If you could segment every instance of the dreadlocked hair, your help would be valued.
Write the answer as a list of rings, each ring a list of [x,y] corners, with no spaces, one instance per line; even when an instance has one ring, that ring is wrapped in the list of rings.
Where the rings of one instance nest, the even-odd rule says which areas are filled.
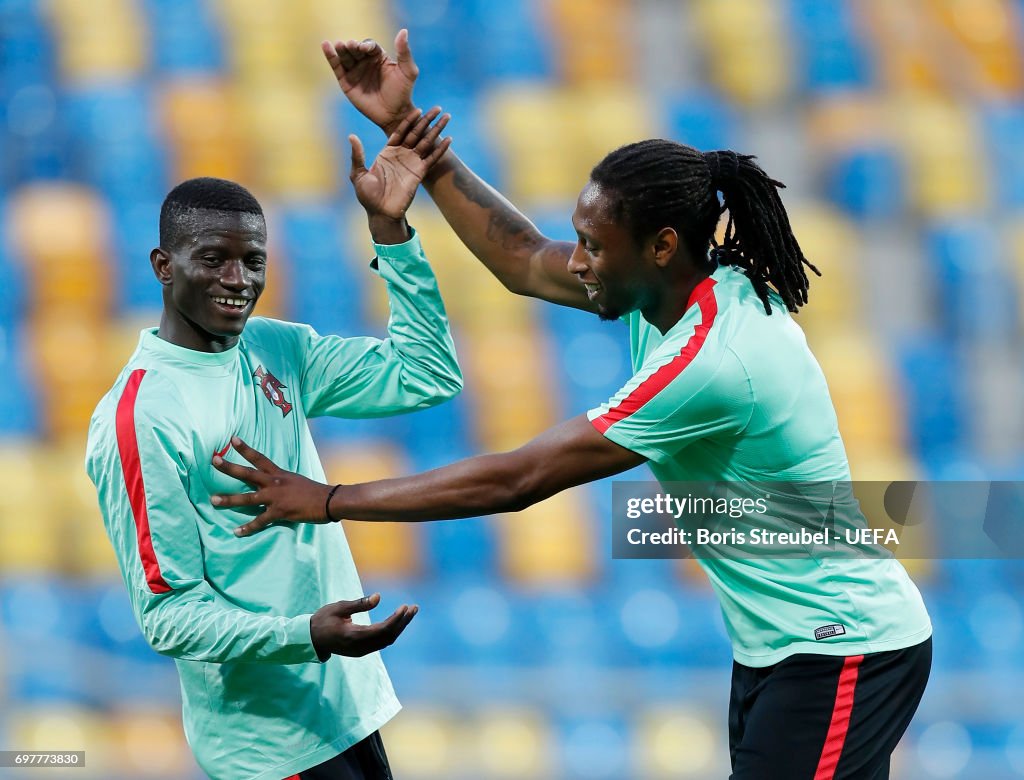
[[[637,241],[643,241],[664,227],[672,227],[695,262],[707,257],[712,270],[722,264],[740,267],[750,280],[767,313],[771,314],[771,291],[773,287],[791,313],[807,303],[809,282],[805,266],[820,276],[820,271],[805,258],[790,226],[789,218],[777,191],[786,185],[769,177],[749,155],[739,155],[729,150],[705,152],[669,140],[651,139],[621,147],[608,154],[592,171],[590,178],[613,198],[614,217],[625,220]],[[715,234],[720,215],[727,211],[728,219],[723,244],[716,243]]]

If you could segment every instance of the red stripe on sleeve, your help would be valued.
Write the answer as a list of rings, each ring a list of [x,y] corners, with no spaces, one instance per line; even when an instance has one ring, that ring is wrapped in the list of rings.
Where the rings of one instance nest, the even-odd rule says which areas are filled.
[[[153,593],[165,593],[171,590],[162,576],[153,546],[150,532],[148,512],[135,426],[134,410],[140,384],[146,372],[142,369],[136,369],[131,374],[119,401],[116,414],[116,434],[124,478],[136,528],[137,543],[147,583]]]
[[[829,728],[814,778],[814,780],[833,780],[836,769],[845,743],[854,701],[855,689],[860,668],[864,655],[846,657],[839,677],[836,698]]]
[[[710,276],[697,285],[690,297],[689,306],[696,300],[701,312],[701,321],[679,353],[670,361],[659,368],[639,385],[617,405],[591,422],[601,433],[606,432],[611,426],[635,413],[679,376],[682,372],[694,359],[703,345],[718,313],[717,299],[711,291],[716,283]]]

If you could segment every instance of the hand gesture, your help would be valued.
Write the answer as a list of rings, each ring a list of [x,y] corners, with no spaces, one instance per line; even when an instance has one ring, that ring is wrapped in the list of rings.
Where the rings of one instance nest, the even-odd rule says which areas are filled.
[[[315,612],[311,617],[310,630],[313,646],[320,658],[325,660],[331,654],[355,657],[363,656],[391,645],[398,637],[418,612],[418,606],[401,605],[385,621],[366,626],[355,623],[351,618],[352,614],[371,610],[379,604],[380,594],[376,594],[353,601],[341,601],[326,605]]]
[[[391,59],[375,41],[368,39],[358,42],[352,40],[321,43],[321,48],[342,90],[356,108],[390,135],[412,108],[412,90],[419,71],[413,59],[408,42],[408,30],[401,29],[395,39],[396,59]]]
[[[232,439],[232,447],[254,467],[252,468],[229,462],[219,455],[215,455],[212,462],[219,471],[251,485],[256,489],[252,492],[227,495],[216,495],[211,498],[211,503],[218,508],[230,508],[246,506],[262,506],[266,509],[253,520],[235,530],[236,536],[247,536],[264,529],[272,523],[278,521],[322,523],[329,522],[326,512],[326,504],[331,487],[280,468],[264,455],[243,442],[238,436]]]
[[[409,113],[391,135],[370,169],[366,169],[363,145],[356,135],[349,136],[352,152],[352,167],[350,176],[357,198],[370,216],[381,215],[395,220],[403,218],[415,195],[417,188],[430,168],[447,150],[451,143],[451,137],[436,141],[451,117],[446,113],[431,127],[431,122],[440,115],[441,108],[435,107],[425,114],[416,109]]]

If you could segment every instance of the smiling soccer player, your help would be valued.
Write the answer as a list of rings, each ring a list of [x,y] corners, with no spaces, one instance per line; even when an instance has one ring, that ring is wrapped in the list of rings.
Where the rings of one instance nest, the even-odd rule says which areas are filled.
[[[151,252],[151,264],[164,293],[160,327],[143,330],[137,349],[91,419],[87,463],[137,620],[152,648],[175,659],[181,682],[185,734],[200,766],[214,780],[389,780],[391,775],[378,731],[400,707],[377,651],[395,641],[417,612],[404,604],[383,622],[370,625],[366,613],[378,605],[379,595],[365,597],[341,527],[307,527],[240,547],[224,514],[209,510],[209,495],[240,486],[209,465],[214,452],[227,457],[232,435],[241,432],[295,471],[315,479],[325,478],[306,420],[317,416],[373,417],[426,408],[456,395],[462,381],[442,301],[418,239],[404,218],[422,176],[447,148],[448,140],[434,144],[446,120],[413,112],[368,170],[360,142],[352,135],[352,182],[366,213],[377,256],[373,268],[386,282],[391,305],[388,339],[320,335],[308,326],[251,316],[267,282],[267,226],[260,203],[238,183],[204,177],[183,182],[167,195],[160,214],[160,246]],[[421,153],[398,143],[426,141]]]

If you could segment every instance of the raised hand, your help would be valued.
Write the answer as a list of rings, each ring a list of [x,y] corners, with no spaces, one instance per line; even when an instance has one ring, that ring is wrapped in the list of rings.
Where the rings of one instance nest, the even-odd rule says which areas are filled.
[[[320,658],[325,660],[330,654],[354,657],[363,656],[391,645],[398,637],[418,612],[418,606],[401,605],[384,621],[366,626],[355,623],[351,618],[352,614],[371,610],[379,604],[380,594],[374,594],[354,601],[341,601],[326,605],[315,612],[311,617],[310,630],[313,645]]]
[[[374,40],[322,42],[321,48],[342,90],[355,107],[390,135],[413,107],[412,98],[413,86],[419,72],[409,46],[407,29],[401,29],[395,39],[396,58],[390,58]]]
[[[447,150],[451,143],[450,136],[438,142],[438,137],[451,117],[447,114],[441,116],[435,124],[430,123],[440,115],[441,109],[436,107],[423,114],[416,108],[408,114],[389,137],[387,144],[377,157],[370,169],[366,169],[363,145],[356,135],[349,135],[352,152],[352,168],[350,176],[357,198],[370,216],[379,215],[395,220],[402,219],[413,200],[417,188],[430,168]]]

